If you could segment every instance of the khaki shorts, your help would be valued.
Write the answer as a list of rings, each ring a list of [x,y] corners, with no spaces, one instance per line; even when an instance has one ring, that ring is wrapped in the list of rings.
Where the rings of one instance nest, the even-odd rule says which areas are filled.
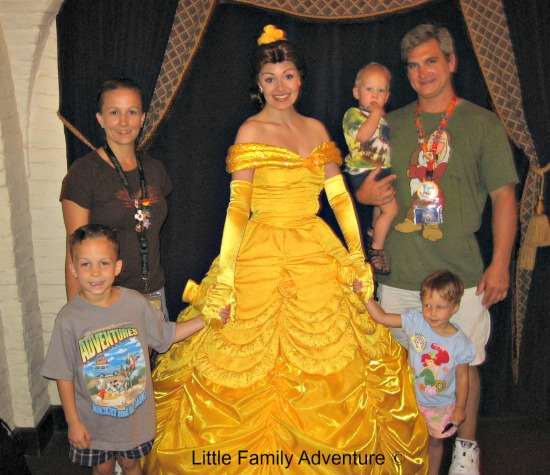
[[[475,366],[482,364],[486,356],[485,348],[490,334],[490,313],[481,303],[483,295],[475,296],[476,287],[465,289],[458,312],[451,318],[451,322],[459,327],[469,337],[473,344],[476,352],[474,359],[469,365]],[[385,285],[378,285],[378,297],[380,304],[386,312],[400,314],[411,308],[421,308],[420,292],[397,288]],[[393,335],[403,346],[407,347],[407,337],[401,328],[390,329]]]

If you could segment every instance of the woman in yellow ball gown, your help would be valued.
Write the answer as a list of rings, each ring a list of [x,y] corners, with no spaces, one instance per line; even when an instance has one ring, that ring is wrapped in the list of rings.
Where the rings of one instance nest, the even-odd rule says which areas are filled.
[[[360,473],[409,475],[427,473],[427,435],[424,421],[419,415],[404,353],[385,328],[374,323],[361,302],[373,292],[372,273],[365,260],[353,204],[340,174],[341,154],[319,121],[299,114],[294,107],[302,84],[302,63],[282,30],[269,25],[260,36],[255,58],[258,93],[264,108],[242,124],[227,157],[227,170],[232,173],[231,192],[220,252],[201,284],[188,283],[183,297],[192,303],[178,318],[185,321],[202,312],[207,322],[206,329],[162,355],[153,374],[157,409],[157,438],[145,464],[145,473],[158,475],[191,474],[301,473],[329,474]],[[345,238],[347,250],[318,215],[320,192],[324,190]],[[230,324],[220,326],[220,311],[231,312]],[[353,293],[354,281],[360,293]]]

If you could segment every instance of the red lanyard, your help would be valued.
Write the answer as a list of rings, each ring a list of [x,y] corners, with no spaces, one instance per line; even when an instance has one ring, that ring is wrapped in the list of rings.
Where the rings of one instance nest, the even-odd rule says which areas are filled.
[[[419,103],[417,103],[415,114],[415,124],[418,136],[418,142],[421,146],[425,156],[428,160],[427,167],[428,171],[433,171],[436,165],[437,151],[443,132],[447,129],[448,123],[456,107],[458,100],[459,99],[454,95],[449,103],[445,112],[441,117],[438,127],[433,137],[431,149],[428,146],[428,141],[426,141],[425,132],[422,126],[421,119],[421,113]]]

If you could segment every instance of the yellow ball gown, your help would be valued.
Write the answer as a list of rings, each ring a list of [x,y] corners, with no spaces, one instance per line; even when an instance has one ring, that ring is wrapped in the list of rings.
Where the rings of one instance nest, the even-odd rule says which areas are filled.
[[[234,319],[220,330],[210,326],[186,341],[176,344],[160,358],[153,374],[157,412],[157,439],[145,462],[145,473],[152,474],[325,474],[365,473],[380,474],[422,474],[427,472],[427,430],[418,410],[404,350],[392,338],[387,329],[373,321],[350,285],[341,278],[350,268],[348,252],[328,226],[317,215],[324,178],[324,165],[329,162],[341,163],[340,153],[333,142],[325,142],[305,158],[285,148],[258,144],[239,144],[231,146],[227,161],[229,171],[255,167],[250,219],[247,224],[235,266],[236,313]],[[194,303],[180,314],[178,321],[190,319],[201,311],[208,288],[215,282],[218,265],[217,258],[196,292]],[[367,291],[372,293],[372,274]]]

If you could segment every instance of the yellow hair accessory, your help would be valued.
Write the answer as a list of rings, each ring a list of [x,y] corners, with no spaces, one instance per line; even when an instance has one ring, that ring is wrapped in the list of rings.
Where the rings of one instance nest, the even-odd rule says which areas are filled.
[[[275,26],[270,24],[265,26],[262,33],[258,39],[257,42],[258,45],[264,45],[272,43],[281,40],[286,40],[286,35],[285,31],[280,29]]]

